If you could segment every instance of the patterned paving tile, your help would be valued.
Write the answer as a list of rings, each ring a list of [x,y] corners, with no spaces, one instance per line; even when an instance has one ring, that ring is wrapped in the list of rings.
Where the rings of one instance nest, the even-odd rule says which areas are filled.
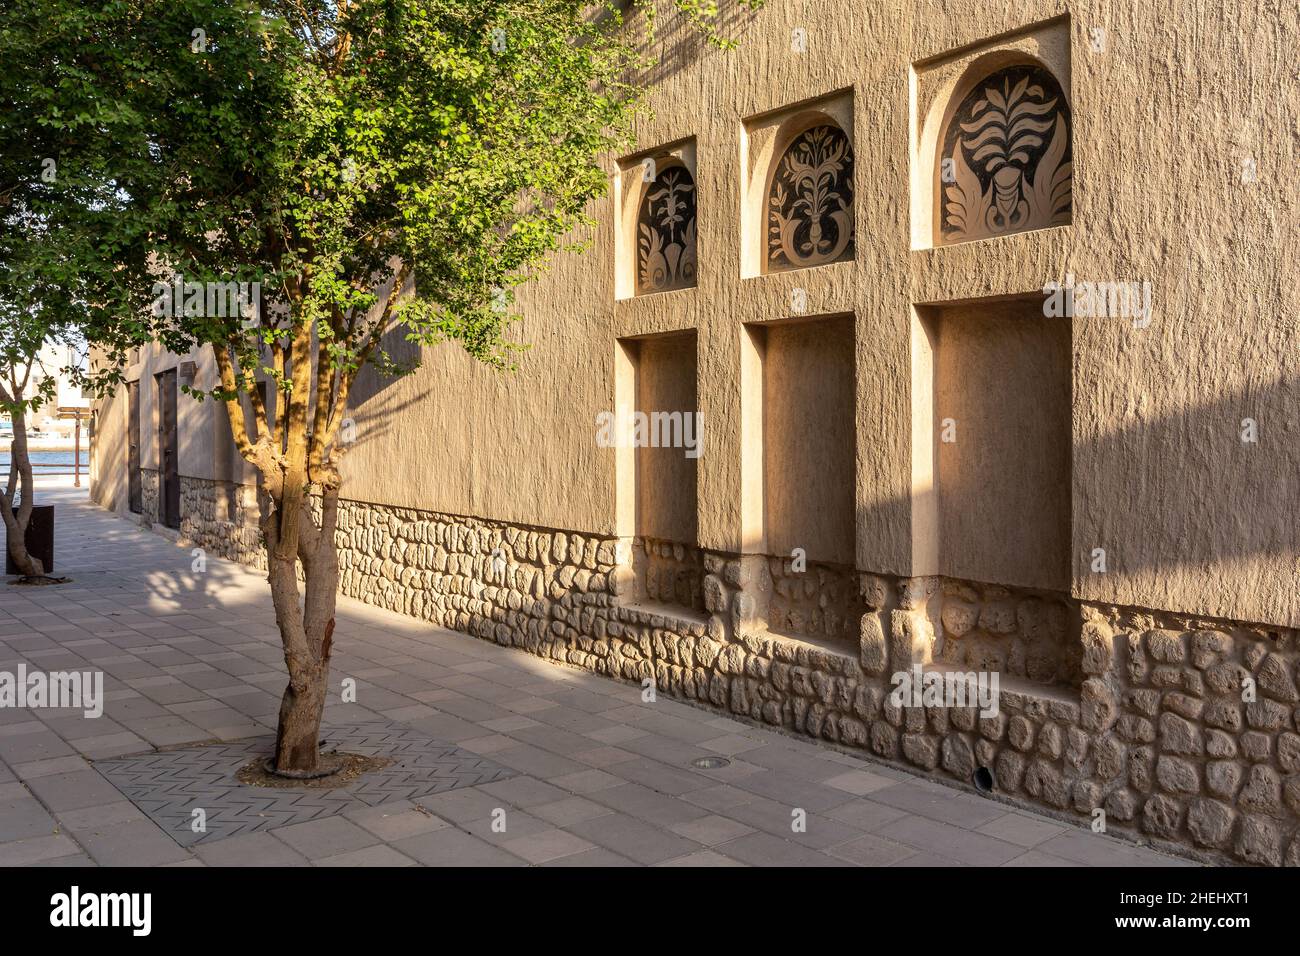
[[[365,721],[323,728],[324,747],[371,756],[389,756],[394,761],[382,770],[363,775],[344,788],[312,790],[283,790],[245,786],[237,781],[236,774],[251,758],[271,752],[272,736],[102,760],[94,764],[101,774],[183,847],[205,844],[231,837],[332,816],[351,808],[419,798],[450,790],[505,780],[518,772],[401,725],[383,721]],[[193,828],[196,808],[204,811],[205,828],[197,833]]]

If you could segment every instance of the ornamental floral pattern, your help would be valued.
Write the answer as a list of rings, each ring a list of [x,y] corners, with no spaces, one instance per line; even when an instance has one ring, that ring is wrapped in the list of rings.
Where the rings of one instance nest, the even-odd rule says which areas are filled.
[[[941,233],[943,242],[960,242],[1070,223],[1072,212],[1072,159],[1070,110],[1062,89],[1051,74],[1039,66],[1014,66],[994,73],[973,88],[956,111],[947,128],[940,157],[938,190],[942,198]]]
[[[781,272],[849,259],[853,257],[853,162],[852,149],[846,134],[835,125],[820,125],[807,130],[793,141],[782,156],[773,179],[768,200],[769,216],[767,272]]]
[[[638,218],[638,248],[637,295],[696,286],[697,253],[696,242],[696,187],[689,171],[683,166],[675,166],[659,173],[647,189]]]

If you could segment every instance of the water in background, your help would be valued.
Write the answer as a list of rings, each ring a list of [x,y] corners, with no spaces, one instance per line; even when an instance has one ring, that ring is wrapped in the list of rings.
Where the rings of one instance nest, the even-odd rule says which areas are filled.
[[[74,462],[74,451],[30,451],[29,456],[34,466],[34,475],[49,474],[72,473]],[[10,465],[10,457],[8,451],[0,451],[0,476],[7,477]],[[83,450],[80,457],[83,474],[89,466],[89,451]]]

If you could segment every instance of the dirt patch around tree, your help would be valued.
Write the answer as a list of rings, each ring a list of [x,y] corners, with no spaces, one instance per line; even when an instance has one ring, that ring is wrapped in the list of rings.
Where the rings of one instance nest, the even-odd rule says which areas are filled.
[[[321,769],[328,771],[327,775],[306,779],[289,778],[272,773],[269,769],[271,758],[263,756],[258,757],[243,766],[236,774],[236,779],[243,784],[256,787],[278,789],[332,789],[347,786],[363,774],[378,771],[392,764],[392,758],[369,756],[351,753],[327,753],[320,756]]]

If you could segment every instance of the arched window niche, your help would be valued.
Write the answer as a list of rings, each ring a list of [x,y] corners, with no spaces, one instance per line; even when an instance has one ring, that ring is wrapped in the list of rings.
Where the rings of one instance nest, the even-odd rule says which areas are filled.
[[[779,135],[765,194],[765,239],[761,270],[766,273],[779,273],[853,259],[854,253],[853,150],[850,137],[836,121],[820,112],[792,118]]]
[[[935,172],[936,238],[938,244],[958,243],[1067,224],[1072,221],[1072,118],[1067,96],[1053,73],[1036,60],[1025,59],[990,67],[989,62],[976,62],[968,72],[968,78],[957,86],[941,132]]]
[[[644,185],[637,215],[635,293],[640,295],[693,287],[697,285],[697,193],[694,177],[682,161],[673,157],[658,157],[649,168],[654,173]]]

